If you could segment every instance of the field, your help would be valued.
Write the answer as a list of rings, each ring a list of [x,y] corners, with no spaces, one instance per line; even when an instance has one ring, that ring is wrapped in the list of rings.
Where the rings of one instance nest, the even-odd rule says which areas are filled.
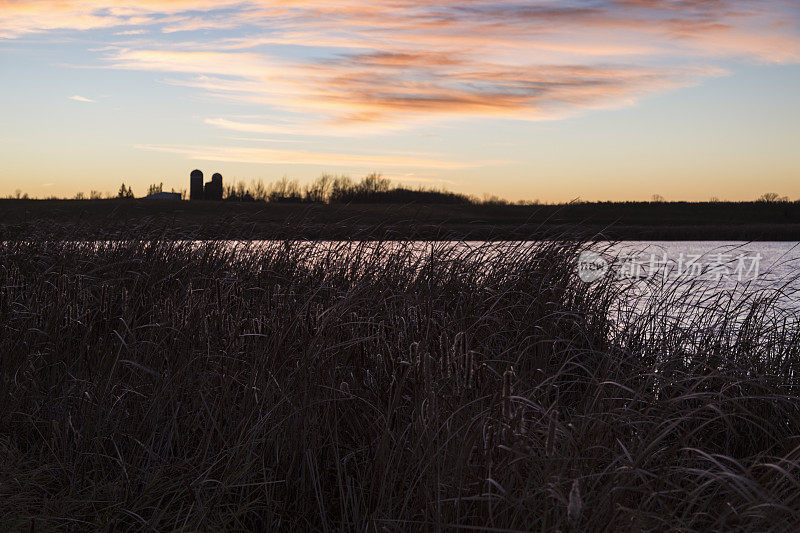
[[[701,240],[800,241],[800,202],[687,203],[683,202],[578,203],[566,205],[500,205],[421,203],[336,203],[332,204],[264,202],[205,202],[125,200],[0,200],[0,238],[14,239],[43,234],[54,237],[116,238],[120,235],[129,235],[134,228],[141,235],[170,237],[191,234],[199,238],[265,239],[270,238],[351,239],[376,237],[398,239],[523,240],[570,232],[577,235],[594,234],[610,239],[641,240]]]
[[[616,311],[625,290],[609,282],[583,284],[575,275],[576,256],[585,243],[564,237],[498,254],[491,244],[471,251],[441,243],[432,254],[419,254],[404,244],[302,246],[289,241],[257,246],[126,239],[101,243],[50,241],[33,236],[0,245],[0,530],[419,530],[452,529],[476,530],[788,530],[800,522],[800,329],[797,316],[775,306],[772,294],[749,297],[712,294],[680,320],[671,320],[682,298],[667,288],[640,314]]]

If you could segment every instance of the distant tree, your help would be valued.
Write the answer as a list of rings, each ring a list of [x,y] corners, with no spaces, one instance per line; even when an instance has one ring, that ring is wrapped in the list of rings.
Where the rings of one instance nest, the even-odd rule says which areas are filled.
[[[163,182],[157,185],[155,184],[151,184],[148,189],[148,196],[159,193],[163,193]]]
[[[380,173],[371,173],[362,179],[362,180],[356,187],[356,192],[362,195],[370,195],[378,193],[384,193],[389,191],[392,182],[387,178],[384,178]]]
[[[87,199],[86,195],[82,192],[78,192],[75,196],[74,199],[77,200],[85,200]]]
[[[709,201],[711,203],[718,203],[721,201],[718,197],[714,196],[712,196]]]
[[[780,196],[779,194],[772,192],[766,193],[759,197],[757,201],[762,202],[770,203],[783,202],[789,202],[789,198],[786,196]]]
[[[324,174],[306,187],[305,191],[304,200],[308,202],[317,203],[322,203],[327,202],[333,189],[334,179],[330,174]]]
[[[89,199],[93,200],[97,200],[102,199],[103,195],[102,195],[101,191],[91,190],[89,195]]]
[[[508,203],[504,199],[496,195],[491,194],[487,193],[484,193],[481,202],[482,205],[491,206],[496,206],[505,205]]]
[[[254,199],[244,182],[240,181],[240,182],[225,187],[224,196],[225,200],[242,201],[254,201]]]
[[[350,195],[354,187],[352,179],[347,176],[338,176],[335,177],[331,186],[331,191],[329,197],[329,201],[334,202],[344,202],[348,200],[348,195]]]
[[[262,180],[257,181],[257,183],[254,179],[251,183],[251,189],[250,193],[255,201],[267,201],[268,197],[268,191]]]
[[[134,198],[134,194],[131,187],[126,187],[124,183],[122,183],[116,198],[125,199],[130,199]]]
[[[269,188],[268,199],[271,202],[298,202],[302,200],[302,196],[298,182],[295,180],[289,180],[285,177],[280,180],[271,184]]]
[[[651,198],[651,202],[656,203],[662,203],[666,201],[664,197],[662,195],[658,194],[654,194]]]

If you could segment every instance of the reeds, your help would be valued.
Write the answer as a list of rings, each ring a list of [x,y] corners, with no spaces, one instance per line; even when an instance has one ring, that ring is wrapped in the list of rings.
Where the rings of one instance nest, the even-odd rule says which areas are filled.
[[[722,296],[679,320],[669,320],[669,310],[681,309],[681,291],[662,291],[659,303],[631,313],[619,312],[624,290],[610,282],[583,284],[574,273],[581,242],[553,240],[535,244],[464,246],[437,242],[422,251],[412,243],[200,243],[167,241],[87,243],[33,242],[0,243],[0,529],[56,529],[257,530],[425,530],[456,527],[501,530],[781,530],[800,523],[800,334],[796,314],[781,311],[773,300]]]

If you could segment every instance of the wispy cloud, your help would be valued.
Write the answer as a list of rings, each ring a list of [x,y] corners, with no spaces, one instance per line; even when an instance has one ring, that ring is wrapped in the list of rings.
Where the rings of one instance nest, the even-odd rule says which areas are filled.
[[[67,98],[71,99],[70,100],[87,103],[93,103],[96,101],[79,95],[74,95]]]
[[[455,185],[459,182],[452,180],[429,176],[418,176],[413,173],[406,174],[386,175],[386,177],[403,185],[414,184],[445,185],[450,186]]]
[[[477,164],[452,161],[431,156],[411,155],[382,155],[320,152],[305,150],[284,150],[242,147],[205,146],[137,145],[137,149],[177,154],[194,160],[268,164],[315,165],[325,167],[346,167],[360,169],[389,169],[410,167],[447,170],[468,168]]]

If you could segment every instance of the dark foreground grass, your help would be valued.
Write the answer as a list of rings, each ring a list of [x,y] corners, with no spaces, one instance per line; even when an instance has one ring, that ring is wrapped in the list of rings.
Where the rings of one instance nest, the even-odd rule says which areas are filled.
[[[800,523],[800,330],[795,319],[764,300],[718,300],[683,325],[665,320],[669,301],[627,318],[612,313],[621,295],[610,283],[584,284],[574,277],[574,262],[581,243],[553,241],[499,253],[491,247],[468,251],[438,244],[438,253],[417,254],[407,245],[307,247],[280,242],[259,250],[216,243],[0,243],[0,530],[263,530],[425,530],[453,528],[503,530],[787,530]]]

